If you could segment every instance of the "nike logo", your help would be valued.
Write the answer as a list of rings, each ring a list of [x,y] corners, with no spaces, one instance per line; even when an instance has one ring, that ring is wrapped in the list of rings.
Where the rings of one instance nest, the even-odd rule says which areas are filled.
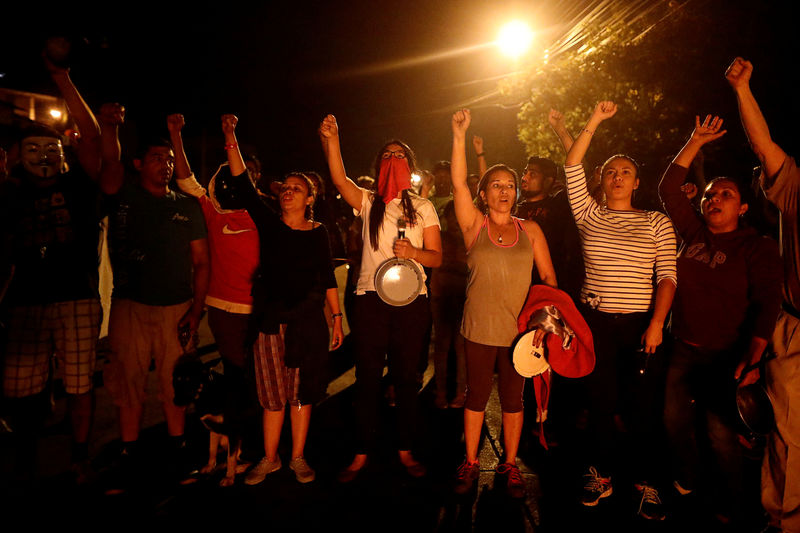
[[[234,230],[230,229],[227,224],[225,224],[222,229],[223,234],[233,235],[234,234],[238,234],[246,232],[253,231],[253,229],[246,228],[248,229]]]

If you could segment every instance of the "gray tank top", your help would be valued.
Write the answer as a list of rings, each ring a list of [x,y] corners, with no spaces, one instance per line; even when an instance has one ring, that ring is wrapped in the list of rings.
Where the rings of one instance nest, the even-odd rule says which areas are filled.
[[[472,342],[493,346],[509,347],[518,334],[517,319],[526,299],[531,283],[531,276],[534,260],[533,248],[520,219],[514,218],[516,237],[512,243],[505,245],[493,243],[489,235],[488,217],[486,217],[475,241],[467,252],[467,263],[469,267],[469,278],[461,331],[462,335]]]

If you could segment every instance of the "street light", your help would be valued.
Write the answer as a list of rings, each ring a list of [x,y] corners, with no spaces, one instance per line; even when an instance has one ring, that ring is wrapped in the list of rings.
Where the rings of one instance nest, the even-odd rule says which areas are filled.
[[[497,45],[504,54],[514,59],[518,59],[522,55],[529,49],[533,41],[534,33],[527,24],[519,20],[515,20],[506,24],[501,28],[496,41]]]
[[[50,116],[54,119],[57,120],[61,119],[62,115],[62,111],[58,109],[52,107],[49,111]]]

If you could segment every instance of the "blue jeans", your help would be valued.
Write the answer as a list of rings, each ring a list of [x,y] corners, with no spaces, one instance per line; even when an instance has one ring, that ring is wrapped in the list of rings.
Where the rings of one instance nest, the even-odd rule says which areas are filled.
[[[736,383],[732,375],[739,360],[738,352],[731,350],[715,351],[689,345],[676,338],[667,371],[664,419],[671,445],[673,476],[685,488],[696,488],[705,463],[701,459],[705,451],[713,458],[711,474],[717,478],[712,490],[723,507],[720,511],[732,516],[739,510],[743,509],[743,453],[738,441],[736,426],[737,416],[735,399]]]

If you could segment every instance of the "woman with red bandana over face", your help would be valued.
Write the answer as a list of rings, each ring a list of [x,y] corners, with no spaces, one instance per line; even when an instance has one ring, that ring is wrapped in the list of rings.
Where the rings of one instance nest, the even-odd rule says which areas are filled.
[[[430,309],[425,287],[413,302],[404,306],[392,306],[382,301],[377,294],[374,280],[376,271],[383,262],[394,257],[411,260],[419,266],[438,267],[441,263],[441,245],[439,221],[432,203],[411,192],[411,174],[415,169],[414,155],[408,146],[399,141],[390,141],[378,153],[375,164],[377,188],[374,193],[361,188],[347,177],[341,155],[338,126],[334,115],[328,115],[321,123],[319,133],[328,162],[331,178],[342,197],[364,221],[362,233],[364,244],[354,307],[354,315],[351,319],[356,341],[356,387],[357,447],[355,459],[339,476],[341,482],[353,481],[366,465],[368,454],[373,451],[378,423],[378,410],[381,380],[385,357],[387,353],[395,386],[398,411],[398,452],[400,461],[412,477],[422,477],[426,469],[412,456],[411,447],[416,418],[417,364],[430,320]],[[398,223],[402,220],[405,227],[405,236],[398,239]]]

